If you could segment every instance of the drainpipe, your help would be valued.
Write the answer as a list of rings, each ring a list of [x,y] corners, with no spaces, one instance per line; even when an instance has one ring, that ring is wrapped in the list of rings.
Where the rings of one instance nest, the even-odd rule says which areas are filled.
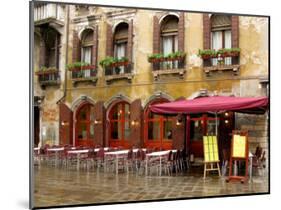
[[[67,14],[66,31],[66,40],[65,55],[66,55],[65,58],[65,65],[66,63],[65,67],[68,63],[68,53],[69,31],[69,5],[65,5],[67,9],[66,10]],[[56,104],[60,104],[62,101],[66,96],[67,80],[67,71],[65,68],[64,82],[63,95],[56,103]]]

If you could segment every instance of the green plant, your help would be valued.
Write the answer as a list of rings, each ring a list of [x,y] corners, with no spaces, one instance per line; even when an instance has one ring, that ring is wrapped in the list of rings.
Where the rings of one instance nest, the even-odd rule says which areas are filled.
[[[55,71],[58,69],[55,67],[51,67],[41,66],[39,70],[40,71],[46,71],[44,72],[49,71]]]
[[[148,57],[148,61],[150,62],[159,61],[163,61],[163,59],[165,60],[174,59],[181,58],[185,56],[186,54],[184,52],[178,51],[177,52],[173,52],[165,55],[161,53],[157,53],[149,55]]]
[[[204,57],[208,57],[206,56],[211,57],[216,57],[217,55],[217,54],[216,50],[210,49],[200,50],[199,48],[198,55],[203,58]]]
[[[100,61],[99,64],[104,68],[115,65],[115,64],[119,65],[117,64],[120,63],[128,62],[128,58],[124,57],[121,58],[107,57],[106,58]]]
[[[76,63],[69,64],[67,65],[67,69],[70,70],[72,70],[76,68],[80,68],[85,66],[89,66],[90,64],[91,63],[83,62],[74,62]]]
[[[40,71],[46,71],[48,68],[45,66],[41,66],[39,70]]]
[[[159,53],[154,53],[156,54],[152,54],[148,56],[148,61],[152,61],[154,59],[160,59],[164,58],[164,55]]]
[[[123,57],[119,59],[118,58],[118,62],[128,62],[128,58],[124,57]]]

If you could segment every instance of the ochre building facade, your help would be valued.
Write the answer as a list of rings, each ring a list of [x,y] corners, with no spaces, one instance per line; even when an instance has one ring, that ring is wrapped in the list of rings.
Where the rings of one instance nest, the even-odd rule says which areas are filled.
[[[207,114],[184,116],[162,116],[151,113],[148,108],[152,104],[184,99],[190,99],[208,95],[263,96],[268,94],[268,17],[241,16],[222,14],[215,14],[121,8],[36,3],[34,7],[34,69],[33,82],[34,91],[35,145],[54,145],[61,144],[122,147],[129,148],[134,146],[167,149],[187,149],[196,156],[202,156],[202,136],[213,132],[215,119],[213,115]],[[252,150],[258,145],[268,149],[267,114],[260,116],[238,114],[227,112],[219,115],[219,136],[221,148],[228,148],[231,136],[229,134],[234,128],[248,130],[250,146]],[[222,49],[239,49],[238,53],[221,58],[198,56],[199,50]],[[99,62],[116,58],[112,64],[101,66]],[[170,58],[160,57],[171,54]]]

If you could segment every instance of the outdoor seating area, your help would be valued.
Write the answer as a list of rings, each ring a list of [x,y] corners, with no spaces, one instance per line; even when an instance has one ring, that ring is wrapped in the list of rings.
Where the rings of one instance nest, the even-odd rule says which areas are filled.
[[[34,148],[34,165],[42,165],[51,166],[68,170],[74,169],[77,170],[98,170],[107,173],[115,173],[115,174],[132,172],[141,175],[154,175],[158,176],[165,175],[170,176],[186,170],[190,166],[186,159],[183,150],[169,150],[159,151],[155,149],[140,148],[124,149],[121,147],[88,147],[82,146],[76,147],[69,145],[56,145],[52,146],[46,145],[41,148],[38,147]]]

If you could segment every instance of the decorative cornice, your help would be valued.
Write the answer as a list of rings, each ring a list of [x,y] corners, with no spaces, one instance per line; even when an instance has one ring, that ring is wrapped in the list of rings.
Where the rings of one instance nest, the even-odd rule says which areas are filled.
[[[87,15],[89,16],[85,16],[77,17],[72,20],[74,24],[75,23],[79,23],[83,22],[96,21],[101,19],[101,15]]]
[[[106,17],[108,18],[112,18],[120,16],[128,15],[132,15],[136,13],[137,11],[137,9],[123,9],[121,10],[117,10],[111,11],[106,13]]]

